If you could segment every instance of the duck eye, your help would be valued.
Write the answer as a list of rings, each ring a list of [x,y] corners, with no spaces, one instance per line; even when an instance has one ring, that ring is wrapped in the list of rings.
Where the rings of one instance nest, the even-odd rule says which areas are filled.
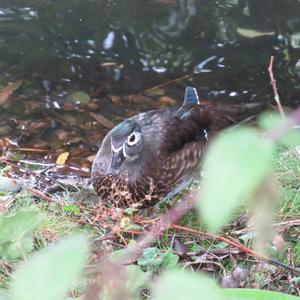
[[[137,138],[135,134],[136,133],[132,133],[128,138],[128,143],[130,146],[136,144],[137,142]]]
[[[129,140],[132,144],[135,140],[135,135],[132,135]]]

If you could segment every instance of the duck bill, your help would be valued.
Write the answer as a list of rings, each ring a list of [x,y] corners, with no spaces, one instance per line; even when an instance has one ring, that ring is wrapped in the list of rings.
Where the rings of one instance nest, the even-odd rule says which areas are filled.
[[[118,175],[120,170],[120,168],[125,159],[122,149],[121,151],[112,153],[112,157],[110,165],[107,171],[107,174],[110,175]]]

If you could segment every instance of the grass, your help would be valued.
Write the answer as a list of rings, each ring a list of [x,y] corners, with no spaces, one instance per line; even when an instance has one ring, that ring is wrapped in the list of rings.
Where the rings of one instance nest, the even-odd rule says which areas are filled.
[[[81,211],[77,214],[62,210],[59,206],[46,203],[42,200],[38,200],[23,189],[17,196],[11,207],[1,214],[8,216],[23,210],[37,210],[46,217],[43,225],[34,232],[35,252],[66,235],[82,232],[87,233],[92,239],[102,237],[113,230],[119,231],[120,224],[112,218],[111,224],[93,223],[96,214],[92,207],[78,205]],[[278,274],[276,281],[272,270],[265,267],[259,268],[255,259],[248,257],[228,254],[228,245],[189,234],[182,234],[176,233],[175,238],[187,247],[186,252],[195,252],[195,255],[188,258],[182,257],[181,263],[186,264],[195,262],[194,268],[200,268],[212,273],[214,278],[222,278],[224,273],[230,273],[235,263],[250,273],[244,286],[251,287],[256,285],[262,288],[270,284],[268,280],[272,281],[272,288],[279,287],[283,290],[289,291],[286,275]],[[281,187],[278,203],[277,222],[300,218],[300,165],[299,160],[291,150],[281,147],[276,155],[276,176]],[[290,264],[286,254],[289,247],[291,249],[296,265],[300,263],[300,247],[297,241],[299,234],[297,227],[287,227],[283,233],[286,243],[285,249],[281,252],[272,254],[280,260]],[[0,260],[0,288],[7,288],[13,270],[20,260],[8,261]],[[191,211],[181,219],[180,225],[202,231],[206,231],[206,226],[200,221],[196,211]],[[230,234],[237,229],[243,228],[247,225],[244,217],[248,210],[242,208],[233,218],[232,222],[221,234]],[[124,247],[133,236],[125,233],[119,232],[114,239],[108,240],[105,247],[109,247],[109,251]],[[164,251],[170,247],[171,241],[175,234],[173,230],[167,230],[163,236],[157,241],[156,246]],[[72,193],[65,191],[60,197],[72,199]],[[224,257],[212,253],[224,250]],[[201,255],[204,255],[201,263],[196,263]],[[251,245],[250,238],[245,244]],[[236,237],[241,240],[242,236]]]
[[[296,216],[300,216],[300,158],[296,156],[296,152],[287,148],[281,148],[278,152],[277,158],[276,159],[277,163],[276,170],[277,178],[280,183],[282,189],[280,193],[280,201],[279,210],[278,214],[283,218],[288,218]]]

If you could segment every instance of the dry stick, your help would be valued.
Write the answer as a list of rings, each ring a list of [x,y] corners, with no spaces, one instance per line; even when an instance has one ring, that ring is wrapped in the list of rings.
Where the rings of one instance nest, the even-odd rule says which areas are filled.
[[[49,149],[33,148],[19,148],[15,147],[17,148],[12,148],[12,150],[20,152],[28,152],[41,153],[45,153],[49,152]]]
[[[233,240],[231,240],[222,236],[218,236],[218,235],[200,231],[193,229],[174,224],[171,224],[170,227],[175,229],[177,230],[181,230],[190,233],[196,234],[205,238],[213,240],[218,240],[226,243],[240,250],[240,251],[258,258],[268,263],[270,263],[284,268],[296,273],[300,274],[300,270],[292,266],[283,263],[269,257],[265,255],[259,253],[245,246],[240,243]],[[137,233],[135,232],[129,232],[132,233]]]
[[[156,89],[166,86],[170,84],[173,84],[180,81],[191,77],[195,75],[196,74],[189,74],[185,75],[181,77],[174,79],[168,81],[152,87],[150,88],[148,88],[139,93],[140,94]]]
[[[297,219],[293,220],[285,221],[273,224],[272,223],[272,227],[276,228],[279,227],[283,227],[287,228],[295,226],[299,226],[300,224],[300,219]],[[254,229],[251,225],[251,227],[247,227],[243,229],[239,230],[234,230],[230,232],[235,235],[239,235],[244,234],[248,232],[254,231]]]
[[[181,226],[173,224],[172,223],[171,227],[178,230],[182,230],[187,232],[196,234],[209,239],[217,240],[222,241],[238,249],[247,254],[249,254],[262,260],[269,263],[280,266],[293,272],[296,273],[300,274],[300,270],[297,269],[292,266],[282,263],[265,255],[259,253],[235,241],[230,240],[222,236],[220,236],[213,234],[199,231]]]
[[[274,56],[271,56],[270,61],[270,63],[268,69],[269,74],[271,81],[272,86],[274,94],[274,98],[276,102],[278,109],[282,117],[285,117],[285,114],[282,106],[280,100],[277,89],[276,82],[276,81],[273,74],[273,68]]]
[[[170,209],[163,215],[160,218],[157,222],[156,221],[149,232],[148,232],[138,239],[137,243],[133,247],[129,247],[125,256],[124,257],[123,263],[127,264],[132,262],[136,260],[139,256],[143,249],[144,249],[151,245],[157,237],[161,235],[171,224],[178,221],[180,217],[184,215],[194,206],[197,201],[197,197],[198,189],[185,196],[181,202],[177,203],[174,207]]]
[[[37,197],[47,201],[48,203],[52,203],[59,204],[60,206],[64,206],[62,205],[64,204],[60,203],[54,199],[44,194],[38,190],[28,187],[26,187],[26,190]]]

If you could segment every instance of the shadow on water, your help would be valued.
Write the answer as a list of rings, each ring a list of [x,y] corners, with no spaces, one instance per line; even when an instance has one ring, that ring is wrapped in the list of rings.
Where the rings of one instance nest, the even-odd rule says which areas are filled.
[[[300,101],[300,3],[293,0],[226,0],[222,1],[194,0],[130,0],[100,1],[36,0],[28,1],[2,0],[0,6],[0,84],[4,87],[8,82],[23,79],[23,85],[0,111],[0,139],[7,137],[23,148],[31,146],[46,151],[44,161],[53,161],[61,151],[71,151],[71,161],[82,166],[90,166],[90,161],[81,159],[95,152],[95,143],[100,140],[111,125],[106,120],[116,123],[140,111],[180,103],[185,85],[195,85],[203,98],[237,103],[271,101],[273,97],[266,69],[271,55],[275,55],[275,70],[282,101],[285,105],[296,107]],[[148,88],[170,81],[172,82],[152,91]],[[100,114],[105,120],[96,122],[94,113]]]

